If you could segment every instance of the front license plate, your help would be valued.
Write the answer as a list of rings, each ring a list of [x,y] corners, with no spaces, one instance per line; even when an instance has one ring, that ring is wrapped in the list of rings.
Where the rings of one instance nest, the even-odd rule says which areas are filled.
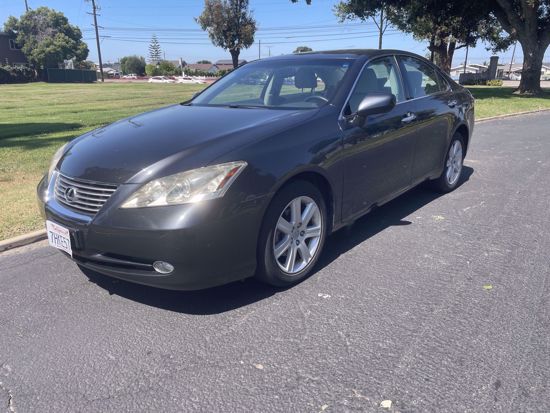
[[[48,220],[47,219],[46,224],[49,245],[53,247],[61,250],[67,253],[72,257],[72,251],[71,244],[70,233],[68,229],[63,227],[58,224]]]

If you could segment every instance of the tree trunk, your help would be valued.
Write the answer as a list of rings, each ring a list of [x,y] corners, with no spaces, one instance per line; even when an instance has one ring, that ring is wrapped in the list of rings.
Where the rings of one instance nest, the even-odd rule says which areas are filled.
[[[238,67],[239,61],[240,50],[230,50],[230,53],[232,58],[233,68],[235,69]]]
[[[435,63],[435,36],[432,36],[432,37],[429,44],[428,49],[430,52],[430,61],[433,63]]]
[[[380,11],[380,15],[379,32],[379,40],[378,49],[381,50],[383,45],[384,24],[384,11],[383,7]]]
[[[519,87],[515,93],[529,95],[537,95],[543,93],[540,84],[542,66],[544,54],[546,48],[540,47],[536,39],[532,39],[529,41],[520,41],[521,45],[522,45],[524,58],[521,79]]]
[[[441,41],[440,44],[433,47],[433,51],[436,65],[442,70],[446,73],[450,73],[451,69],[453,55],[456,44],[455,42],[451,42],[450,46],[446,41]]]
[[[541,71],[544,54],[550,43],[550,24],[543,19],[544,9],[540,11],[539,6],[548,3],[540,1],[523,1],[519,2],[512,0],[496,0],[496,4],[493,11],[505,31],[517,37],[522,46],[524,58],[522,76],[519,88],[514,92],[518,94],[535,95],[542,93],[540,82]]]

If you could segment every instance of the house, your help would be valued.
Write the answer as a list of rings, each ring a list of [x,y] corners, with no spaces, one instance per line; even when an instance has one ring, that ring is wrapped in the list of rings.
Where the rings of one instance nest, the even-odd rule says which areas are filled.
[[[234,68],[232,63],[228,64],[215,63],[211,68],[209,71],[212,73],[217,73],[223,71],[233,70]]]
[[[233,70],[233,63],[224,63],[228,61],[221,60],[213,64],[189,64],[185,65],[184,70],[207,72],[213,75],[217,75],[219,72],[224,71]],[[242,60],[241,63],[246,63],[246,61]]]
[[[454,73],[458,75],[458,79],[460,84],[483,84],[487,81],[497,79],[497,73],[499,56],[491,56],[489,66],[477,64],[472,64],[466,65],[466,71],[464,71],[464,65],[462,65],[462,71],[458,70],[460,66],[456,67]]]
[[[215,62],[212,66],[212,67],[210,71],[212,73],[216,73],[222,71],[229,71],[234,69],[232,60],[224,59]],[[247,63],[247,61],[245,60],[239,59],[238,61],[238,65],[240,66]]]
[[[223,59],[215,62],[215,65],[229,66],[233,67],[233,61],[229,59]],[[248,62],[245,60],[239,59],[238,61],[238,65],[246,64]]]
[[[185,65],[184,69],[191,70],[193,70],[205,72],[209,72],[213,65],[211,64],[200,64],[196,63],[198,64],[189,64]]]
[[[117,72],[121,72],[121,66],[120,62],[103,62],[103,68],[104,72],[108,69],[112,69]],[[96,64],[96,67],[99,68],[99,64]]]
[[[103,67],[103,70],[104,76],[107,76],[111,78],[119,78],[120,76],[120,72],[115,69],[111,67]],[[96,71],[99,75],[100,71],[99,66],[96,70]]]
[[[499,65],[497,73],[497,77],[500,78],[520,77],[523,69],[523,63],[518,63],[510,65],[509,63],[507,64],[503,64]],[[550,71],[550,65],[543,64],[541,72],[541,77],[545,77]]]
[[[467,64],[466,67],[462,64],[451,68],[450,75],[453,79],[458,79],[461,74],[466,73],[477,74],[485,72],[488,70],[488,66],[479,64]]]
[[[20,47],[16,44],[14,36],[9,33],[4,32],[0,32],[0,65],[25,65],[28,63],[26,58]]]

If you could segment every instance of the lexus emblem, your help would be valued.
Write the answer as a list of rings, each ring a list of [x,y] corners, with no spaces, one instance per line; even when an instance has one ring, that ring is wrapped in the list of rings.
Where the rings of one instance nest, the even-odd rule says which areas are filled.
[[[70,203],[74,202],[77,198],[77,193],[76,188],[72,187],[68,187],[65,191],[64,195],[66,200]]]

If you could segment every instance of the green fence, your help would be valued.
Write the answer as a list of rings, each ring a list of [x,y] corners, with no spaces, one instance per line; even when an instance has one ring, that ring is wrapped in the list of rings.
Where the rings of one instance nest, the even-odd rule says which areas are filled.
[[[47,82],[64,83],[87,82],[93,82],[97,81],[97,75],[96,71],[92,70],[82,70],[60,69],[47,69]]]

